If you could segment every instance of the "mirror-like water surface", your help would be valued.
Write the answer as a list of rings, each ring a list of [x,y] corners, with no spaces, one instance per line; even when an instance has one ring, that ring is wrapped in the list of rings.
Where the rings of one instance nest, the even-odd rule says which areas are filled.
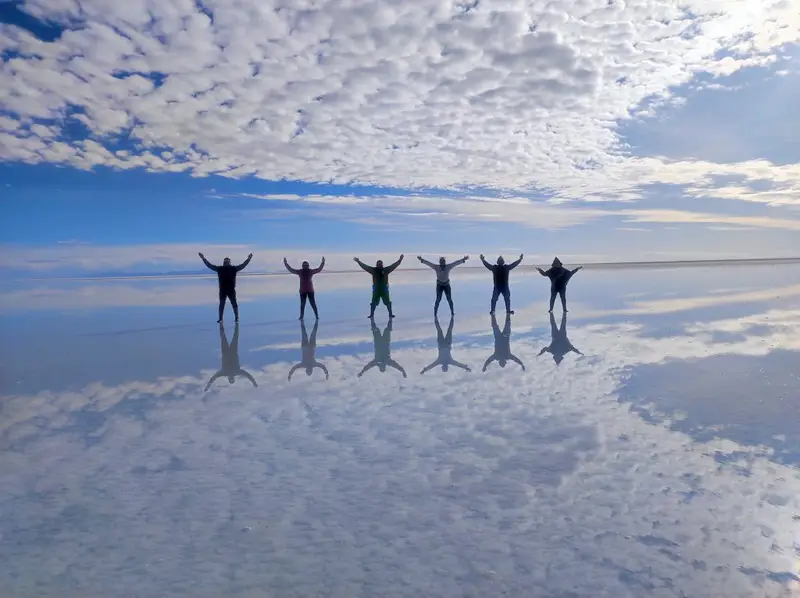
[[[7,597],[427,596],[727,596],[790,596],[799,591],[797,551],[800,445],[797,421],[800,398],[800,267],[746,268],[583,271],[570,284],[568,317],[547,314],[548,285],[537,275],[512,276],[513,318],[487,315],[491,286],[484,274],[453,275],[455,319],[443,304],[438,322],[432,316],[434,289],[431,278],[397,272],[392,290],[397,318],[389,325],[381,307],[374,325],[367,319],[369,280],[360,275],[320,278],[316,285],[322,320],[297,322],[297,297],[281,280],[243,277],[240,283],[241,323],[217,327],[214,280],[185,280],[40,283],[3,292],[0,422],[0,586]]]

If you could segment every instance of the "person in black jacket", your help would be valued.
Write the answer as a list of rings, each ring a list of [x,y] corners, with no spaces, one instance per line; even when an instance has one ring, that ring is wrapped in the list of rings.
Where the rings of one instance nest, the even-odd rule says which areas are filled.
[[[494,340],[494,352],[485,362],[482,370],[484,373],[493,361],[497,361],[501,368],[505,368],[508,362],[512,361],[520,365],[524,372],[525,366],[523,362],[511,352],[510,344],[511,328],[511,323],[510,314],[506,314],[504,326],[501,331],[494,313],[491,318]]]
[[[248,372],[241,368],[238,351],[239,335],[239,326],[236,322],[232,341],[229,345],[224,329],[224,325],[220,321],[219,331],[221,351],[221,368],[211,377],[204,390],[208,391],[212,384],[220,377],[227,377],[230,384],[235,383],[236,377],[243,376],[249,380],[254,387],[258,386],[252,375]]]
[[[554,315],[550,311],[551,341],[550,345],[541,349],[539,356],[549,352],[553,357],[556,364],[559,365],[568,353],[573,352],[579,355],[583,355],[580,351],[573,346],[567,335],[567,317],[566,312],[562,312],[561,328],[557,326]]]
[[[224,258],[223,265],[219,266],[214,265],[207,261],[203,253],[198,253],[199,257],[208,268],[217,273],[219,284],[219,299],[218,322],[222,322],[226,298],[230,301],[235,317],[235,321],[239,322],[239,314],[235,288],[236,284],[236,274],[247,266],[253,257],[251,252],[243,263],[236,266],[232,265],[229,257]]]
[[[523,258],[521,253],[519,259],[511,264],[506,264],[502,256],[498,257],[496,264],[489,264],[485,259],[484,254],[479,257],[486,268],[492,271],[494,287],[491,302],[490,314],[494,315],[497,301],[500,295],[503,295],[507,314],[515,314],[510,308],[510,298],[509,273],[520,264]]]
[[[541,275],[549,278],[551,282],[551,293],[549,307],[549,312],[552,313],[554,307],[556,296],[560,296],[563,310],[563,312],[567,312],[567,304],[565,295],[567,284],[573,275],[580,270],[582,266],[571,270],[564,268],[561,261],[556,257],[553,261],[552,266],[546,271],[536,268]]]

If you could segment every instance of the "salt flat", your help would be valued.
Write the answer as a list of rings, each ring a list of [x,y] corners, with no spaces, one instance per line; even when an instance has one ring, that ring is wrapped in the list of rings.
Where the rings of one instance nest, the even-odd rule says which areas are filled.
[[[547,282],[529,273],[511,276],[515,313],[507,330],[502,308],[494,328],[487,312],[491,284],[486,273],[453,274],[457,313],[449,340],[446,304],[440,309],[441,340],[432,316],[433,278],[399,271],[392,282],[397,317],[390,332],[380,306],[374,330],[366,316],[370,281],[365,275],[320,276],[317,286],[321,314],[312,358],[324,368],[294,367],[304,359],[293,279],[242,278],[239,285],[242,319],[237,331],[229,311],[222,332],[216,320],[214,280],[39,282],[2,289],[0,407],[0,587],[8,598],[339,596],[736,597],[800,595],[797,560],[800,442],[797,420],[800,396],[800,266],[756,266],[747,268],[581,271],[570,284],[570,318],[547,315]],[[305,322],[307,365],[314,319]],[[459,362],[442,371],[439,356]],[[501,361],[506,349],[519,361]]]

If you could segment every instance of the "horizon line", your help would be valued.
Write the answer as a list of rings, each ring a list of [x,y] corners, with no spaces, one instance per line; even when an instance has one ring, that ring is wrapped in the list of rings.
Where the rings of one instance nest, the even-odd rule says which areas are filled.
[[[741,258],[678,260],[630,261],[582,263],[583,269],[597,269],[676,268],[687,267],[753,265],[758,266],[800,264],[800,257],[776,257],[772,258]],[[148,280],[190,278],[214,278],[214,273],[204,274],[185,273],[169,274],[144,274],[137,274],[114,276],[101,276],[41,277],[16,278],[17,281],[100,281],[123,280]],[[286,271],[262,272],[240,273],[241,277],[274,276],[284,276],[295,275]],[[324,273],[340,275],[345,274],[361,273],[363,270],[325,270]],[[549,264],[535,264],[521,265],[516,268],[529,271],[541,267],[549,267]],[[414,267],[412,268],[398,268],[398,271],[410,272],[415,271],[428,271],[429,267]],[[483,268],[482,264],[478,266],[463,266],[459,269],[479,269]]]

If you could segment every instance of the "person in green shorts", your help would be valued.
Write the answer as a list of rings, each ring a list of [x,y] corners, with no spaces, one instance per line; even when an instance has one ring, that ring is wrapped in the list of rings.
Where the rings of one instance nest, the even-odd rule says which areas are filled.
[[[389,274],[395,270],[400,265],[404,258],[402,254],[397,261],[389,266],[385,267],[382,260],[378,260],[374,267],[366,265],[357,257],[353,259],[363,270],[372,275],[373,281],[373,291],[370,306],[370,311],[369,318],[373,320],[376,307],[381,300],[386,305],[390,318],[394,318],[389,290]]]

